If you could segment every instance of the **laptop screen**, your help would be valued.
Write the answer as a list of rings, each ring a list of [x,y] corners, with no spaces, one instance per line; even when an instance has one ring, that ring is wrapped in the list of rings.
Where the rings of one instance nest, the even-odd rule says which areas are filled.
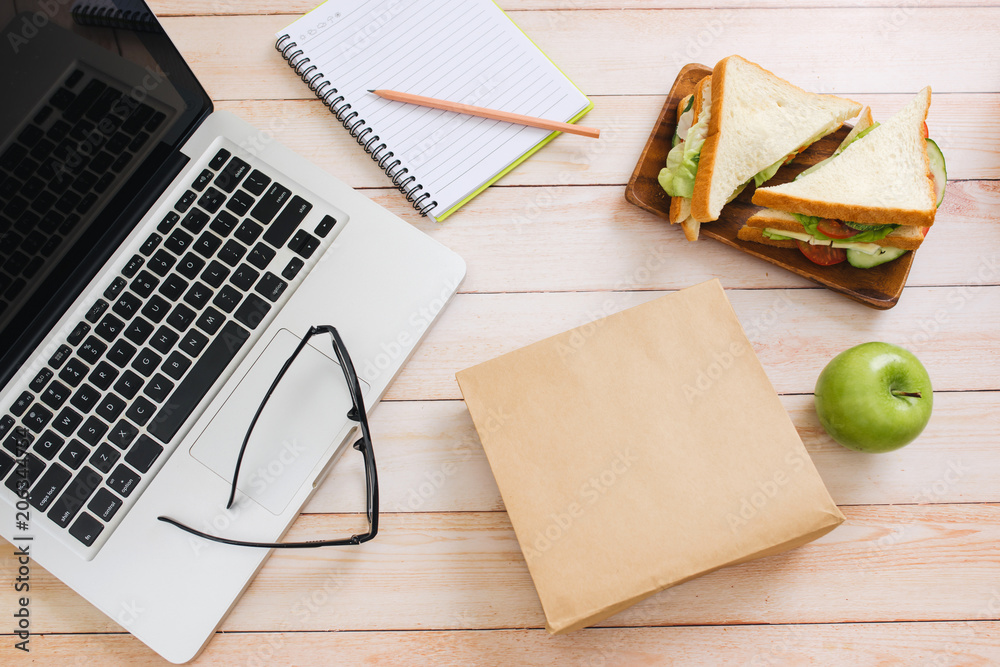
[[[0,109],[0,386],[4,385],[131,230],[185,162],[177,150],[212,108],[208,97],[145,3],[134,0],[0,0],[0,79],[4,96]]]

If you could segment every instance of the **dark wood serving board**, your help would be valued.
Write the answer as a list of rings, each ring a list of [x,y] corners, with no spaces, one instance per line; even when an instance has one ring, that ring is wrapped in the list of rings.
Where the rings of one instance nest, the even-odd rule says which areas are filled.
[[[827,267],[812,263],[798,249],[774,247],[738,239],[737,234],[748,218],[763,208],[750,203],[755,187],[751,184],[732,202],[726,205],[717,221],[702,224],[699,233],[790,271],[873,308],[888,309],[896,305],[904,287],[914,256],[913,250],[898,259],[871,269],[857,269],[846,262]],[[664,218],[669,219],[670,198],[659,185],[657,176],[665,164],[675,130],[678,102],[694,91],[697,83],[713,71],[701,64],[687,64],[678,74],[626,188],[625,197],[630,203]],[[852,128],[846,126],[816,142],[789,164],[782,167],[766,185],[775,185],[790,181],[802,171],[831,155]]]

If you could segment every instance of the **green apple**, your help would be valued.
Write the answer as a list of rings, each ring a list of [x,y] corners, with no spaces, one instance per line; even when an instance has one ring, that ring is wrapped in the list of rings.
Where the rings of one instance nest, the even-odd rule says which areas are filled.
[[[869,342],[845,350],[832,359],[820,374],[815,387],[815,407],[821,424],[836,441],[848,448],[871,453],[892,451],[910,443],[923,431],[931,416],[933,397],[930,379],[925,368],[913,354],[904,348],[884,342]]]

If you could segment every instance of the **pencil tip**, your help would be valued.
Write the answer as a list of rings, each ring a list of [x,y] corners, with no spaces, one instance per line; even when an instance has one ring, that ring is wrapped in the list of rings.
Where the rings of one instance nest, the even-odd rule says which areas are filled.
[[[375,90],[371,89],[370,88],[367,92],[371,93],[375,93]]]

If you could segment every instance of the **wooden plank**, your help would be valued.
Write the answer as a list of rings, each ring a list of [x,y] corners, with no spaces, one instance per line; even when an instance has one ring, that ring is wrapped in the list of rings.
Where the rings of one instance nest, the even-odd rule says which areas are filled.
[[[997,60],[998,43],[988,31],[972,31],[967,27],[995,25],[1000,15],[995,8],[919,8],[894,18],[892,9],[862,9],[816,8],[775,11],[767,9],[665,11],[661,10],[603,11],[511,12],[512,19],[589,95],[662,95],[682,65],[692,61],[711,63],[734,52],[763,65],[794,83],[825,93],[912,93],[929,84],[938,92],[995,92],[1000,90],[1000,71],[991,65]],[[309,95],[304,85],[294,77],[273,47],[274,35],[297,17],[293,14],[248,16],[168,17],[161,22],[214,99],[296,99]],[[858,35],[872,35],[863,49],[843,46],[857,43]],[[962,34],[962,49],[941,35]],[[775,32],[781,32],[782,49],[775,49]],[[900,54],[906,54],[906,67],[899,67]]]
[[[918,440],[899,451],[879,457],[846,450],[831,440],[817,420],[811,395],[785,395],[781,399],[832,496],[838,505],[1000,502],[1000,458],[996,454],[997,435],[1000,431],[1000,392],[945,392],[936,394],[933,419]],[[383,402],[370,418],[378,460],[382,511],[387,512],[460,512],[501,510],[505,508],[464,402],[460,401]],[[310,513],[358,512],[365,507],[364,472],[361,456],[348,451],[303,511]]]
[[[320,4],[319,0],[246,0],[238,2],[231,0],[155,0],[149,3],[158,16],[246,15],[251,14],[293,14],[306,13]],[[503,0],[498,3],[505,11],[599,10],[644,9],[689,9],[697,5],[693,0]],[[903,10],[911,6],[905,3],[895,3],[890,0],[822,0],[821,6],[828,7],[861,8],[861,7]],[[972,7],[997,6],[996,0],[936,0],[932,3],[920,3],[920,7]],[[806,7],[812,6],[809,0],[799,0],[793,3],[788,0],[755,0],[752,6],[756,8],[771,8],[786,9],[793,6]],[[714,0],[712,6],[718,9],[740,9],[749,6],[747,0]]]
[[[678,289],[718,276],[726,288],[782,288],[814,286],[810,281],[707,238],[693,244],[686,241],[680,228],[625,202],[620,186],[583,187],[491,188],[442,225],[419,217],[395,190],[365,190],[366,194],[463,256],[468,265],[467,277],[459,289],[464,293]],[[980,281],[972,270],[982,262],[996,262],[1000,245],[1000,181],[952,182],[932,231],[915,258],[907,287],[968,284]],[[985,283],[1000,283],[1000,269],[986,275]]]
[[[1000,506],[994,504],[844,508],[849,521],[824,537],[794,551],[721,570],[656,595],[604,622],[604,626],[705,625],[957,620],[995,618],[1000,604],[1000,564],[994,550],[1000,535]],[[222,627],[223,632],[288,630],[417,630],[543,627],[543,613],[505,512],[440,514],[430,513],[387,514],[378,539],[356,548],[331,549],[310,553],[275,553]],[[115,632],[119,627],[37,566],[32,571],[34,632]],[[344,531],[355,518],[335,515],[305,515],[293,526],[289,539],[315,539]],[[0,553],[0,570],[13,572],[13,558],[9,549]],[[0,611],[9,618],[13,596],[0,598]]]
[[[500,181],[500,185],[575,185],[612,184],[625,186],[663,103],[662,95],[648,96],[610,96],[594,98],[595,107],[586,118],[586,124],[602,128],[602,139],[595,140],[565,135],[550,143]],[[234,113],[354,187],[388,187],[388,179],[384,174],[318,99],[284,100],[220,101],[215,108]],[[928,120],[930,131],[945,153],[950,179],[1000,179],[1000,162],[995,158],[1000,151],[1000,94],[989,94],[939,94],[934,97]],[[852,96],[860,103],[870,105],[877,120],[887,118],[911,99],[909,95],[864,94]],[[289,71],[286,77],[298,86],[297,97],[307,97],[310,91]]]
[[[259,665],[293,662],[298,665],[327,665],[334,657],[339,664],[411,665],[415,664],[514,665],[546,667],[556,664],[616,666],[669,664],[674,665],[873,664],[946,665],[985,665],[1000,662],[1000,623],[993,621],[920,623],[630,628],[591,628],[555,638],[542,630],[387,632],[219,633],[192,665],[227,664]],[[65,664],[160,664],[160,659],[140,641],[128,635],[46,635],[32,639],[36,655]],[[8,644],[0,647],[0,659],[7,664],[21,664]]]
[[[1000,357],[997,353],[997,333],[1000,329],[1000,287],[995,286],[907,288],[898,306],[889,311],[874,311],[821,288],[796,290],[731,290],[726,292],[772,383],[779,393],[811,393],[817,376],[830,359],[845,348],[875,339],[903,345],[916,353],[927,368],[937,391],[984,390],[1000,389]],[[462,397],[453,373],[518,348],[659,296],[660,292],[595,292],[583,293],[472,294],[456,296],[390,388],[386,398],[395,400],[456,399]],[[997,280],[1000,268],[994,259],[968,266],[969,282]]]

